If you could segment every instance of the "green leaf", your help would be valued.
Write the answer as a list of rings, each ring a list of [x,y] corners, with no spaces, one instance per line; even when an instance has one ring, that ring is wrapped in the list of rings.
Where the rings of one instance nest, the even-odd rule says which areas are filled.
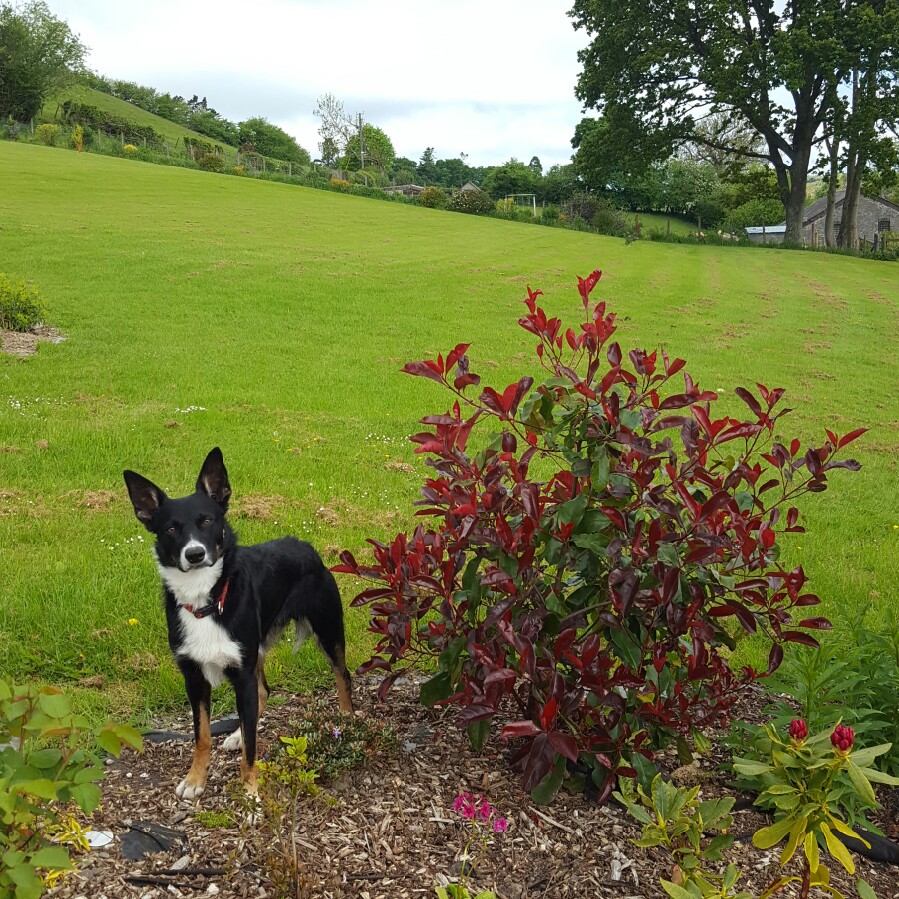
[[[808,861],[810,871],[814,872],[818,869],[820,862],[819,850],[816,833],[813,830],[806,833],[803,846],[805,855]]]
[[[450,676],[448,672],[440,672],[420,686],[420,703],[428,707],[432,706],[437,702],[450,696],[452,691]]]
[[[877,899],[877,897],[870,885],[863,879],[860,877],[857,881],[857,890],[859,894],[859,899]]]
[[[761,762],[742,759],[737,759],[732,766],[737,773],[749,776],[758,776],[772,772],[774,769],[770,766]]]
[[[63,718],[71,713],[71,705],[68,697],[60,693],[46,693],[40,695],[38,702],[39,708],[49,716],[53,718],[59,719]]]
[[[53,782],[45,778],[39,778],[11,785],[12,790],[18,793],[27,793],[33,796],[50,801],[57,799],[58,795],[58,786]]]
[[[531,797],[537,805],[550,805],[561,787],[566,767],[566,761],[563,756],[558,755],[555,765],[531,792]]]
[[[62,758],[62,754],[59,749],[51,748],[46,748],[29,753],[27,758],[28,764],[38,769],[45,770],[53,767],[59,763]]]
[[[673,899],[697,899],[693,894],[683,887],[660,878],[660,882],[666,892]]]
[[[870,805],[876,804],[876,798],[872,786],[859,768],[851,759],[846,759],[846,766],[850,779],[856,791],[862,799]]]
[[[846,848],[833,833],[828,825],[822,822],[818,825],[824,836],[829,853],[840,862],[850,875],[855,873],[855,865],[849,852]]]
[[[767,827],[761,829],[754,834],[753,839],[753,844],[760,849],[767,849],[777,844],[783,837],[787,835],[795,823],[792,818],[785,818]]]
[[[872,768],[864,768],[860,769],[863,774],[870,782],[877,783],[881,783],[893,786],[899,786],[899,778],[890,775]]]
[[[103,729],[97,735],[96,739],[99,746],[111,755],[118,757],[121,751],[121,741],[117,735],[111,730],[107,729]]]
[[[71,797],[85,813],[89,813],[96,809],[100,802],[101,798],[101,790],[94,784],[89,783],[72,786],[70,790]]]
[[[593,489],[597,493],[602,491],[607,486],[609,479],[610,467],[608,451],[605,446],[601,445],[595,450],[591,476],[591,481]]]
[[[122,743],[136,750],[141,751],[143,747],[143,742],[141,734],[134,728],[125,724],[113,724],[109,726],[119,738]]]
[[[676,567],[681,563],[675,546],[670,543],[661,543],[658,547],[656,554],[658,559],[670,567]]]
[[[860,749],[853,752],[849,755],[849,759],[861,768],[869,766],[876,757],[889,751],[892,746],[891,742],[871,747]]]
[[[44,868],[56,870],[67,870],[73,868],[69,855],[66,849],[58,847],[46,847],[39,850],[31,856],[30,860],[31,864],[38,868]]]
[[[609,536],[601,533],[582,533],[576,534],[572,537],[572,542],[580,548],[589,550],[596,555],[604,556],[610,542]]]
[[[468,735],[473,749],[478,752],[482,749],[491,728],[491,723],[490,719],[487,719],[475,722],[467,728]]]
[[[578,524],[583,516],[586,509],[588,498],[586,493],[582,493],[572,499],[561,504],[557,509],[557,520],[560,525],[571,524]]]

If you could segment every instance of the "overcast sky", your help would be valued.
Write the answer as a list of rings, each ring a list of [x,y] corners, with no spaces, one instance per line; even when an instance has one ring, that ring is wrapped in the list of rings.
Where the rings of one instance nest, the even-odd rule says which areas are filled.
[[[348,113],[360,112],[389,135],[398,154],[418,160],[427,146],[434,146],[437,159],[467,154],[469,165],[500,164],[513,156],[526,162],[536,154],[545,167],[570,161],[570,141],[582,111],[573,91],[579,70],[576,54],[586,41],[583,32],[575,32],[567,13],[572,0],[387,0],[378,4],[361,0],[221,0],[154,0],[147,4],[114,0],[48,0],[53,13],[67,22],[90,49],[88,63],[94,71],[188,97],[197,92],[226,118],[235,121],[261,115],[290,132],[314,157],[318,155],[317,121],[312,114],[317,98],[328,91],[342,100]]]

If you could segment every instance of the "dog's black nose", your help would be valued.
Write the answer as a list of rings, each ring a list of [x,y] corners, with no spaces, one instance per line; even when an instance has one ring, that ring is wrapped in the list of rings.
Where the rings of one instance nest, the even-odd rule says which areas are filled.
[[[201,547],[195,547],[185,551],[185,559],[191,564],[196,564],[201,562],[205,559],[206,551]]]

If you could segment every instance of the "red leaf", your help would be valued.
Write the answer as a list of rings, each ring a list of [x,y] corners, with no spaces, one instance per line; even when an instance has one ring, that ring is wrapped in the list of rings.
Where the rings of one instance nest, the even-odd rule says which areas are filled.
[[[459,344],[447,355],[446,362],[446,370],[447,372],[451,371],[461,356],[465,354],[471,343],[467,343],[465,344]]]
[[[544,730],[548,731],[555,720],[558,710],[558,703],[555,697],[551,697],[545,705],[541,714],[541,722]]]
[[[500,734],[500,740],[505,741],[512,739],[534,737],[540,733],[540,730],[533,721],[526,720],[522,720],[505,725]]]
[[[819,648],[820,644],[815,638],[802,632],[794,631],[784,631],[782,636],[784,640],[808,646],[814,648]]]
[[[428,378],[439,383],[443,383],[442,373],[436,363],[426,359],[425,361],[411,362],[405,364],[402,369],[402,372],[416,376]]]
[[[866,432],[869,429],[863,428],[859,428],[848,433],[838,441],[837,448],[841,448],[853,441]]]
[[[601,270],[595,270],[585,279],[578,277],[578,289],[586,306],[590,294],[598,282],[602,274]]]
[[[571,735],[558,731],[554,731],[548,734],[549,742],[555,750],[575,764],[578,759],[578,752],[577,743]]]

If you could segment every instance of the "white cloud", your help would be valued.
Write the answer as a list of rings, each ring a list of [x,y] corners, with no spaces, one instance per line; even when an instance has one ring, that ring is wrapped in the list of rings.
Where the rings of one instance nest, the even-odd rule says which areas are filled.
[[[157,0],[144,6],[104,0],[49,0],[53,13],[66,20],[90,48],[89,65],[103,74],[142,83],[170,93],[205,95],[221,114],[235,121],[262,114],[294,135],[315,155],[318,123],[311,114],[318,96],[328,91],[343,100],[348,112],[359,111],[391,136],[398,154],[418,159],[426,146],[434,146],[438,158],[468,153],[470,165],[496,164],[514,156],[526,160],[537,154],[545,165],[567,162],[571,154],[570,140],[581,111],[573,93],[579,67],[576,55],[586,36],[575,32],[566,13],[571,0],[495,0],[491,2],[423,0],[375,4],[356,0],[263,0],[228,2]]]

